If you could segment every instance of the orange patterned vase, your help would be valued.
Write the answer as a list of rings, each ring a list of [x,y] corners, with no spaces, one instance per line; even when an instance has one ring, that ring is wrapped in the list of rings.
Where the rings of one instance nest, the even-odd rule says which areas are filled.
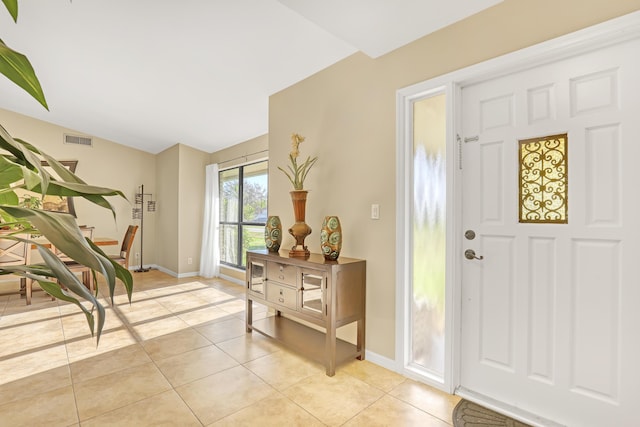
[[[289,257],[308,257],[311,253],[304,244],[305,239],[313,230],[305,223],[306,201],[308,192],[305,190],[295,190],[290,192],[291,197],[294,209],[295,224],[288,229],[288,232],[296,239],[296,244],[291,249],[289,253]]]

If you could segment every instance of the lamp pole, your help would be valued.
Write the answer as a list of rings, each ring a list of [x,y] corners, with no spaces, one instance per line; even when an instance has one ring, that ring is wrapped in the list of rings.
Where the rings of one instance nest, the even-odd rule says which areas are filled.
[[[148,272],[149,270],[148,268],[144,268],[143,263],[143,236],[144,236],[143,232],[144,228],[143,224],[144,218],[144,185],[140,185],[140,206],[141,204],[140,213],[140,267],[133,271],[138,272]],[[136,205],[138,200],[136,196]]]

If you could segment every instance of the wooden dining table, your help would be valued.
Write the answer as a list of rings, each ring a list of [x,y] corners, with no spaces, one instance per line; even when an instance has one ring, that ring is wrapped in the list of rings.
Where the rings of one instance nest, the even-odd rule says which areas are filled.
[[[96,237],[92,239],[93,243],[97,246],[117,246],[119,243],[118,239],[116,239],[109,237]],[[51,243],[44,238],[40,237],[33,240],[43,246],[49,248],[51,247]],[[32,243],[32,249],[36,249],[37,245]]]

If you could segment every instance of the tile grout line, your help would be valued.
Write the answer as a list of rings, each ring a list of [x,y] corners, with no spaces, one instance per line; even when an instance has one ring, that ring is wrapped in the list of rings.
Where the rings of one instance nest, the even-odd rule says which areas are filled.
[[[57,306],[60,317],[60,329],[61,327],[64,343],[65,351],[67,359],[67,364],[66,366],[72,391],[75,409],[76,418],[78,425],[81,425],[78,402],[76,392],[75,386],[75,382],[73,378],[73,374],[71,368],[71,364],[66,334],[64,326],[62,319],[62,314],[60,310],[60,302],[59,300]]]
[[[176,394],[179,398],[189,410],[190,412],[198,421],[203,427],[205,426],[204,422],[198,416],[194,411],[192,407],[186,402],[181,394],[177,391],[175,386],[171,383],[167,377],[157,364],[156,360],[150,355],[146,348],[142,345],[142,341],[140,341],[139,344],[152,362],[156,368],[171,387],[171,391]],[[194,327],[189,326],[189,328],[200,335],[198,331],[193,328]],[[183,352],[178,354],[170,356],[171,357],[186,353],[187,352]],[[186,383],[180,386],[183,386],[190,383]],[[209,341],[206,337],[202,337]]]

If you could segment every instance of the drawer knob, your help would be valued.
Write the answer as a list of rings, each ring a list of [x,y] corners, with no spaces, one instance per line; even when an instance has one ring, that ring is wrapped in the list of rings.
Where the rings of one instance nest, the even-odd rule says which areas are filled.
[[[277,300],[281,303],[284,303],[284,298],[280,298]]]

